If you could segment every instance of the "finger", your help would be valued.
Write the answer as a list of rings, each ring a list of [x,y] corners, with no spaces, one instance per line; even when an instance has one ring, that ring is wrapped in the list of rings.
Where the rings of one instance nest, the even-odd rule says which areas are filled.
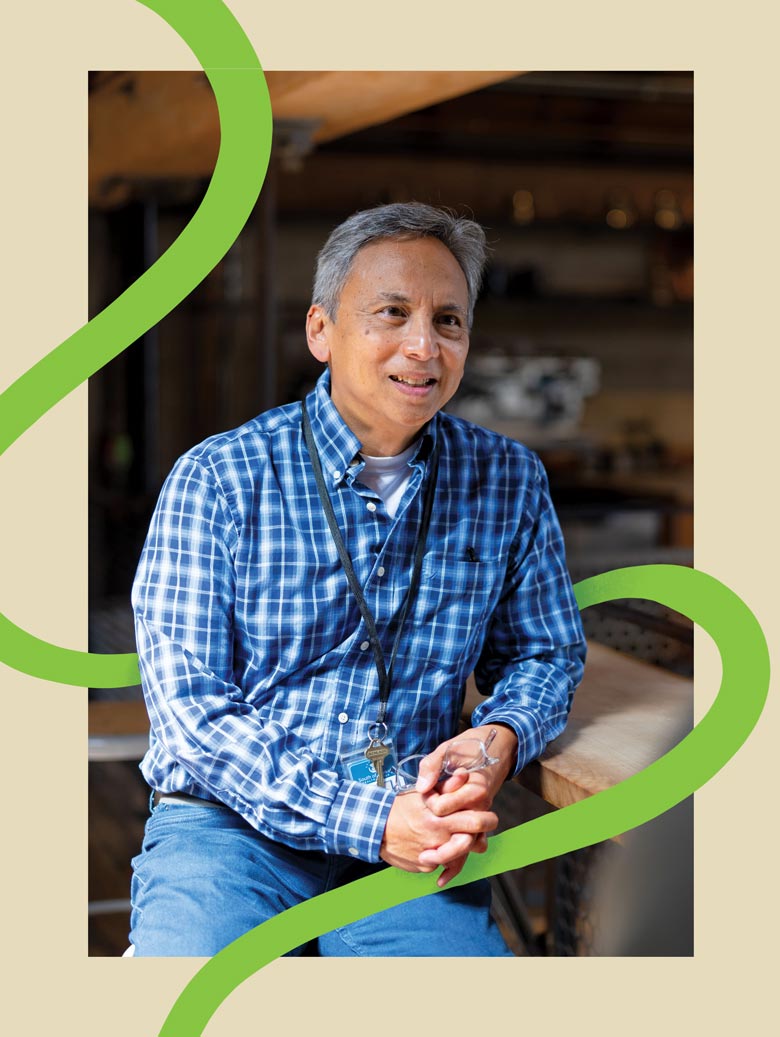
[[[445,752],[444,746],[439,746],[424,758],[420,763],[418,773],[418,779],[416,785],[416,791],[423,793],[431,791],[436,785],[439,779]]]
[[[466,833],[456,833],[440,846],[435,849],[429,849],[423,850],[418,859],[426,864],[435,861],[449,869],[458,858],[452,855],[460,853],[464,861],[454,874],[449,876],[448,881],[463,868],[469,853],[484,853],[487,848],[487,836],[482,832],[475,836],[471,837],[468,843],[464,837]]]
[[[464,768],[460,768],[439,783],[438,788],[435,790],[435,794],[441,794],[455,791],[467,784],[470,779],[470,773]]]
[[[457,795],[469,782],[469,772],[462,771],[448,778],[423,796],[426,807],[432,811],[435,815],[440,817],[459,809],[464,809],[477,805],[472,802],[470,793],[463,797]],[[490,804],[485,804],[486,808]]]
[[[441,817],[463,810],[489,810],[492,804],[492,795],[483,774],[459,771],[442,786],[425,796],[426,806],[437,816]],[[457,780],[460,784],[449,784]]]
[[[434,867],[449,864],[458,857],[467,854],[471,849],[474,843],[474,837],[465,833],[454,833],[447,841],[437,848],[424,850],[419,855],[418,860],[421,865]]]
[[[463,855],[445,867],[437,880],[437,887],[442,888],[460,873],[467,859],[467,855]]]
[[[475,839],[474,845],[471,852],[480,853],[486,852],[488,847],[488,839],[486,833],[480,833]]]
[[[466,833],[473,836],[493,831],[498,825],[498,816],[492,811],[468,809],[455,812],[439,819],[435,823],[443,831],[451,834],[455,832]]]

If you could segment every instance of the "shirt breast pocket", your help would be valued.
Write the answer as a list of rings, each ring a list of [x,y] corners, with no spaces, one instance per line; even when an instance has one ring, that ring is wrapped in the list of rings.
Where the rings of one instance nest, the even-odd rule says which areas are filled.
[[[429,552],[424,559],[421,574],[418,608],[416,618],[428,635],[431,657],[448,668],[460,669],[469,658],[477,642],[481,644],[483,632],[500,595],[506,564],[504,557],[470,559],[457,556],[455,552]]]

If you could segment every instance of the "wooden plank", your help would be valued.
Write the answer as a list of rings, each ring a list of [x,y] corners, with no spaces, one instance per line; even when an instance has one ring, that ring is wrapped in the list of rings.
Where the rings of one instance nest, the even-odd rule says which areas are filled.
[[[204,73],[143,71],[122,73],[99,83],[89,96],[89,192],[91,204],[112,204],[121,198],[121,190],[114,186],[117,180],[208,177],[213,169],[218,151],[220,136],[218,112],[211,88]]]
[[[137,71],[96,78],[89,99],[89,196],[93,205],[111,205],[123,200],[121,181],[148,178],[205,178],[211,175],[218,151],[220,135],[218,111],[205,73]],[[266,71],[274,119],[306,120],[315,123],[314,141],[326,141],[523,73],[484,71],[400,72]]]
[[[317,120],[319,124],[313,134],[313,139],[318,142],[328,141],[371,126],[386,122],[405,114],[522,74],[515,71],[395,71],[303,72],[267,71],[266,75],[275,119],[294,119]]]
[[[570,718],[564,733],[550,745],[541,758],[524,769],[518,780],[553,806],[560,808],[589,797],[632,776],[657,759],[677,741],[692,723],[693,689],[692,681],[598,644],[590,643],[584,678],[576,693]]]

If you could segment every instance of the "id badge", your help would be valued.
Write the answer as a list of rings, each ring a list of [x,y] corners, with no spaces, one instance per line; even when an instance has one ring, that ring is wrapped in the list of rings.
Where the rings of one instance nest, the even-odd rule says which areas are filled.
[[[366,756],[366,747],[340,755],[341,769],[346,779],[365,784],[377,784],[377,771],[374,764]],[[396,759],[392,737],[383,740],[383,745],[387,747],[388,751],[382,762],[384,787],[390,790],[395,789]]]

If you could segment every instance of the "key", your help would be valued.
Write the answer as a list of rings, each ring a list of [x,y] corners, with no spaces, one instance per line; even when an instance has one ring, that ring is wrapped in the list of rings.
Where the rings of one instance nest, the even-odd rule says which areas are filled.
[[[378,740],[373,740],[365,752],[366,757],[373,765],[377,775],[377,779],[376,784],[380,787],[385,788],[384,771],[384,759],[390,754],[390,748]]]

